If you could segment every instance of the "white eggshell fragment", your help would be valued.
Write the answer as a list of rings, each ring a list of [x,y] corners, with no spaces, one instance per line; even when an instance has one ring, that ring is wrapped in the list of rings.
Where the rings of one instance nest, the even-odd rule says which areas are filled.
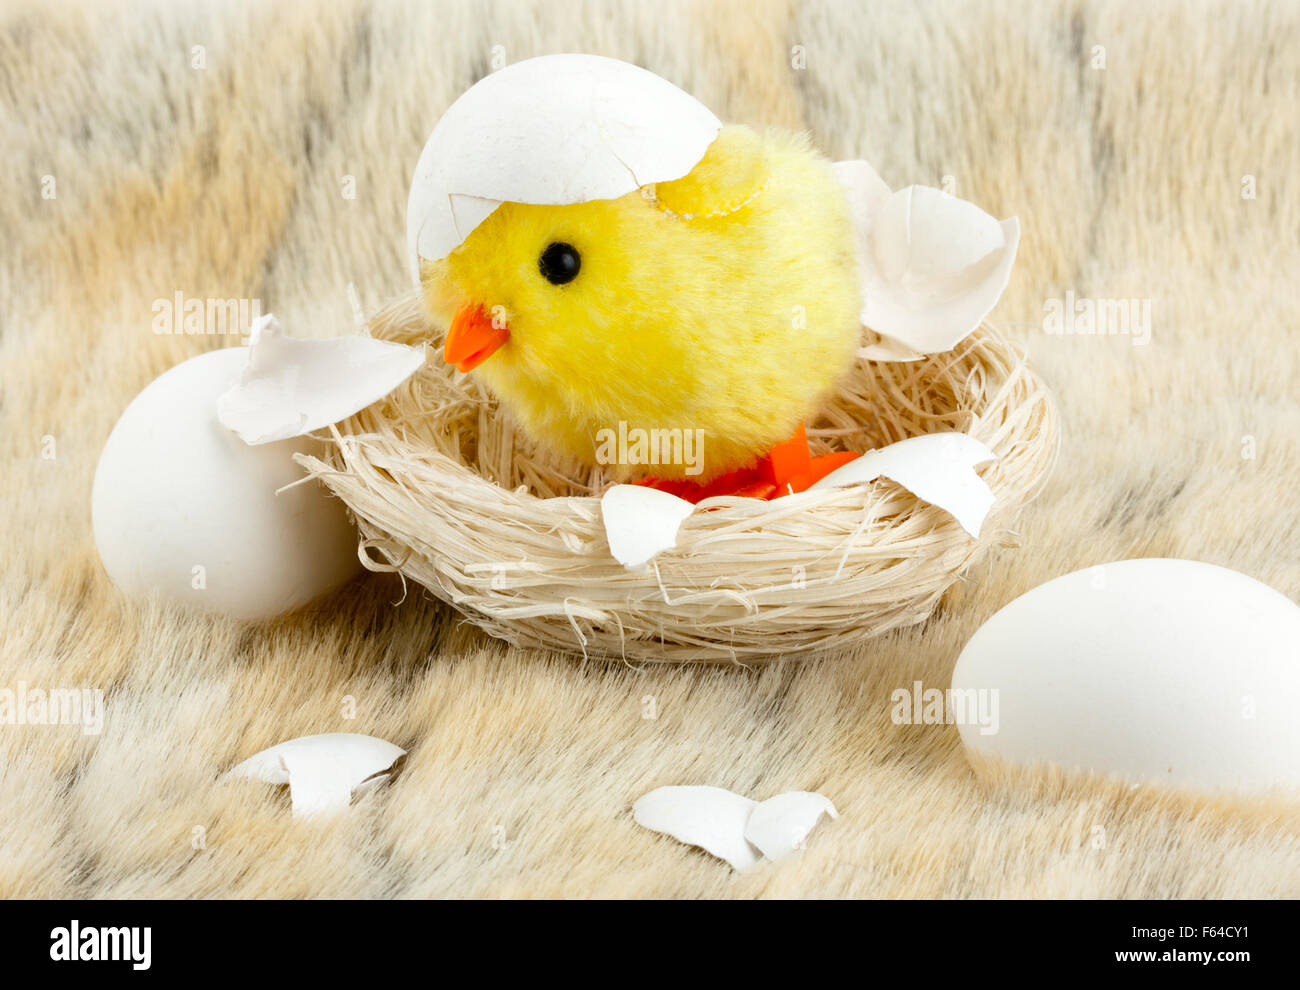
[[[332,733],[296,738],[261,751],[230,770],[231,776],[261,780],[273,784],[289,784],[293,816],[297,818],[338,812],[348,807],[356,795],[387,779],[392,766],[406,752],[390,742],[362,734]]]
[[[846,193],[856,232],[863,307],[859,318],[864,326],[886,339],[881,344],[865,347],[860,355],[871,360],[904,361],[950,350],[974,330],[995,306],[1009,280],[1020,237],[1018,218],[999,221],[972,204],[935,188],[913,185],[893,193],[866,161],[837,162],[832,168]]]
[[[823,817],[838,818],[835,807],[829,799],[817,793],[800,791],[780,794],[759,803],[753,808],[744,831],[744,839],[770,860],[778,860],[803,848],[807,838]]]
[[[252,325],[248,363],[237,383],[217,399],[218,420],[249,444],[262,444],[303,435],[343,420],[387,395],[414,374],[425,362],[425,349],[358,335],[319,339],[299,339],[285,335],[272,315],[268,313]]]
[[[491,73],[459,97],[438,121],[417,163],[408,200],[407,233],[413,277],[419,282],[419,259],[437,261],[451,252],[502,202],[561,205],[620,197],[644,185],[680,179],[700,161],[721,127],[720,121],[698,101],[659,76],[631,64],[595,55],[559,54],[528,59]]]
[[[1200,562],[1172,559],[1133,559],[1074,572],[1041,585],[1008,604],[983,625],[964,648],[953,672],[952,692],[996,691],[998,731],[983,734],[974,723],[960,724],[961,739],[973,753],[1019,764],[1047,763],[1211,791],[1300,790],[1300,607],[1277,591],[1238,572]]]
[[[762,859],[759,853],[745,838],[745,829],[756,802],[725,789],[711,786],[665,786],[652,791],[638,799],[633,806],[633,819],[644,827],[667,834],[686,844],[694,845],[727,862],[739,873],[752,868]]]
[[[920,298],[938,299],[972,289],[978,282],[976,267],[983,261],[990,260],[1005,246],[1006,238],[997,221],[975,205],[933,188],[914,185],[890,195],[882,204],[872,238],[877,264],[893,283],[907,287]]]
[[[996,455],[978,439],[965,433],[945,432],[912,437],[866,453],[832,472],[811,486],[811,490],[868,482],[883,476],[905,487],[919,498],[949,512],[971,536],[978,538],[984,520],[995,501],[994,493],[973,469],[977,465],[996,459]]]
[[[672,494],[637,485],[615,485],[601,497],[602,518],[612,556],[630,570],[641,570],[657,553],[675,546],[680,525],[695,510],[693,504]]]
[[[844,191],[854,228],[861,239],[870,235],[874,219],[892,192],[889,187],[870,164],[864,160],[847,160],[833,163],[831,167],[832,172]]]
[[[199,609],[245,619],[268,618],[303,605],[343,583],[359,570],[356,534],[342,503],[315,481],[306,482],[293,454],[323,452],[318,441],[301,438],[251,447],[217,421],[216,399],[237,382],[249,359],[248,347],[205,352],[171,369],[150,384],[130,403],[108,438],[98,464],[92,494],[93,531],[100,556],[112,580],[127,593],[159,596]]]

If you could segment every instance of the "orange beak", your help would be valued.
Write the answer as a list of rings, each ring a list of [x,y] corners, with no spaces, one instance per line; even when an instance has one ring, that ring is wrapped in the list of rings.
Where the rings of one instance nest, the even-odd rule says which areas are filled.
[[[497,326],[484,307],[478,304],[464,304],[455,313],[446,337],[444,347],[444,362],[454,364],[461,373],[468,372],[484,362],[508,340],[510,334],[508,326]]]

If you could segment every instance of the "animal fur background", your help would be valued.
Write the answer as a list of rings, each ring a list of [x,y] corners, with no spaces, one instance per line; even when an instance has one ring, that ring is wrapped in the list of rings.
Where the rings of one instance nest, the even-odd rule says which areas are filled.
[[[1300,598],[1300,355],[1298,314],[1300,11],[1295,3],[846,3],[730,4],[408,3],[10,5],[0,14],[0,487],[4,500],[0,578],[0,686],[100,687],[107,695],[105,731],[94,737],[69,727],[0,725],[0,894],[7,896],[1026,896],[1181,897],[1300,894],[1300,808],[1193,797],[1069,776],[976,777],[951,726],[894,726],[889,693],[916,681],[943,688],[962,644],[995,609],[1048,578],[1101,561],[1148,555],[1188,556],[1236,568]],[[367,575],[304,616],[246,627],[125,601],[102,574],[91,538],[88,498],[97,455],[115,419],[141,386],[181,359],[239,338],[154,333],[155,299],[256,299],[297,334],[338,334],[409,284],[403,249],[406,187],[422,142],[443,109],[499,59],[569,49],[635,60],[685,87],[727,120],[805,128],[832,158],[868,157],[890,184],[944,184],[998,216],[1019,215],[1025,232],[1011,286],[994,318],[1011,327],[1056,392],[1064,425],[1062,459],[1047,492],[1021,517],[1017,540],[952,591],[932,621],[830,661],[756,669],[634,669],[503,649],[415,590]],[[799,856],[740,877],[702,853],[634,826],[629,804],[652,787],[708,782],[757,797],[803,788],[830,795],[842,813]],[[287,737],[327,731],[372,732],[411,751],[397,781],[326,825],[292,823],[282,790],[218,779],[234,762]],[[1047,299],[1149,300],[1150,338],[1044,333]]]

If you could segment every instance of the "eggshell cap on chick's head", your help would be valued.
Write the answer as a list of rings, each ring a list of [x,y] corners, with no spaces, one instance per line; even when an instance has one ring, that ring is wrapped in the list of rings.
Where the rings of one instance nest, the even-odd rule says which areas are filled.
[[[477,82],[450,106],[433,130],[416,165],[408,201],[407,238],[412,274],[418,286],[420,260],[437,261],[449,254],[503,202],[562,205],[621,197],[645,185],[683,178],[701,160],[722,126],[718,118],[694,97],[645,69],[611,58],[577,53],[535,57],[503,68]]]

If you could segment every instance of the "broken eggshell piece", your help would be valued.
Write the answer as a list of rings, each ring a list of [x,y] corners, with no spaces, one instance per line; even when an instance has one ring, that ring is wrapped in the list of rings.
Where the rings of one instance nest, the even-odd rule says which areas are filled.
[[[906,361],[950,350],[980,325],[1006,289],[1021,233],[1017,217],[999,221],[976,206],[935,188],[916,185],[892,192],[867,161],[836,162],[832,167],[845,191],[856,232],[863,307],[860,316],[863,326],[884,338],[880,343],[866,346],[858,354],[869,360]]]
[[[738,872],[750,870],[764,858],[778,860],[802,848],[807,837],[823,817],[837,818],[835,806],[822,795],[810,792],[788,792],[757,802],[725,789],[711,786],[664,786],[656,789],[639,798],[633,805],[633,819],[642,826],[671,836],[686,844],[697,846],[728,863]]]
[[[606,535],[612,556],[630,570],[644,569],[649,560],[662,551],[674,547],[681,524],[694,511],[694,504],[669,493],[635,485],[615,485],[601,497],[601,512]]]
[[[230,776],[261,780],[270,784],[289,784],[293,816],[297,818],[340,811],[348,807],[354,798],[388,779],[393,765],[406,751],[389,742],[368,735],[347,733],[331,733],[296,738],[261,751],[232,768]]]
[[[919,498],[948,512],[973,537],[978,538],[982,524],[995,500],[993,492],[974,470],[974,466],[996,459],[996,455],[978,439],[965,433],[947,432],[912,437],[868,452],[836,470],[811,486],[809,491],[872,481],[883,476],[906,488]]]
[[[688,845],[694,845],[727,862],[738,872],[743,872],[760,863],[761,855],[745,838],[745,827],[757,802],[725,789],[711,786],[665,786],[652,791],[638,799],[633,806],[633,819],[644,827],[667,834]]]
[[[498,70],[480,80],[450,106],[434,128],[415,167],[408,203],[407,240],[413,278],[418,286],[420,260],[439,261],[458,246],[504,201],[555,206],[620,197],[650,184],[675,180],[687,174],[703,157],[722,124],[701,102],[650,71],[615,59],[583,54],[556,54],[529,59]]]
[[[256,321],[251,330],[248,362],[237,383],[217,399],[217,419],[249,445],[259,445],[307,434],[343,420],[387,395],[409,378],[425,363],[425,349],[357,335],[318,339],[300,339],[286,335],[271,313]]]
[[[822,795],[810,792],[786,792],[758,804],[753,810],[744,831],[744,838],[768,859],[778,860],[803,848],[805,841],[824,816],[834,820],[838,815],[833,803]]]

